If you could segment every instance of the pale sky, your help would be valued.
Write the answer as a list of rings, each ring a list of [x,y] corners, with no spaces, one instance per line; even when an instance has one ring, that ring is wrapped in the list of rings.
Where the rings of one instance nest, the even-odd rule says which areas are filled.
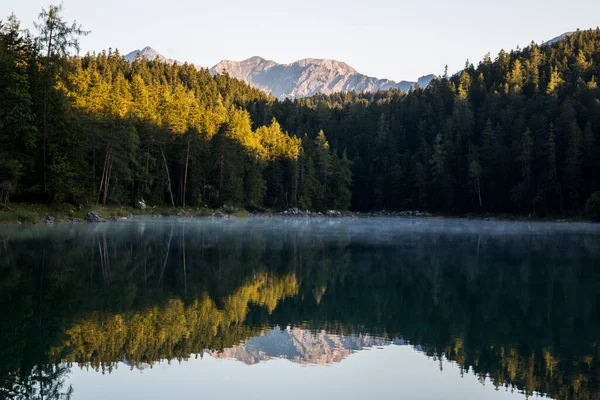
[[[526,400],[526,395],[501,387],[498,391],[488,379],[484,387],[472,372],[461,377],[459,369],[455,363],[443,360],[441,372],[439,363],[408,346],[388,346],[377,349],[364,350],[351,355],[339,363],[328,365],[299,365],[283,359],[272,360],[251,365],[232,360],[219,360],[206,355],[201,359],[192,359],[180,363],[175,360],[170,363],[163,362],[141,371],[121,364],[109,374],[80,368],[74,364],[66,386],[70,385],[74,388],[73,398],[86,400],[124,398],[131,400],[198,399],[251,399],[270,400],[345,399],[349,400],[374,398],[375,392],[377,399],[463,400],[467,399],[490,400]]]
[[[489,51],[493,57],[503,48],[507,50],[526,45],[531,41],[546,41],[567,31],[597,27],[600,23],[600,0],[451,0],[410,1],[394,0],[253,0],[198,0],[64,0],[65,16],[69,21],[76,20],[93,33],[81,40],[83,52],[117,48],[124,54],[148,45],[167,57],[210,67],[223,59],[240,60],[257,55],[282,63],[287,63],[306,57],[335,59],[346,62],[360,72],[372,76],[397,80],[413,80],[428,73],[441,74],[446,63],[451,73],[460,70],[467,59],[476,64]],[[20,0],[1,0],[0,5],[0,18],[14,11],[25,27],[31,27],[41,8],[58,1]]]

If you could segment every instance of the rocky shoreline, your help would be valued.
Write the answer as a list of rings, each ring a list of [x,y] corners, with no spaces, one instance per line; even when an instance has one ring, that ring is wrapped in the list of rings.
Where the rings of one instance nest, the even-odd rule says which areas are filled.
[[[129,214],[128,216],[112,216],[105,218],[99,212],[92,210],[88,212],[85,219],[76,217],[70,218],[59,218],[49,215],[44,216],[40,222],[45,224],[66,223],[72,223],[76,224],[87,223],[100,223],[115,222],[129,220],[135,217],[162,218],[174,217],[185,218],[223,218],[272,217],[311,218],[315,218],[382,217],[386,218],[401,217],[413,217],[422,218],[433,217],[432,213],[417,211],[377,211],[366,213],[343,211],[336,210],[318,211],[302,210],[298,208],[292,208],[278,212],[245,212],[241,214],[239,210],[225,206],[207,213],[205,209],[202,214],[188,210],[181,210],[175,214],[147,213],[140,215]],[[15,223],[22,223],[18,221]]]
[[[85,212],[82,206],[76,213],[74,210],[62,211],[55,213],[38,210],[35,215],[26,219],[21,218],[18,213],[0,220],[0,224],[21,224],[25,223],[62,224],[107,223],[130,220],[137,217],[156,218],[218,218],[218,219],[258,217],[268,218],[277,217],[300,218],[433,218],[431,217],[450,219],[454,218],[483,220],[488,221],[536,221],[559,222],[590,222],[582,218],[576,217],[564,218],[540,218],[532,215],[478,214],[452,215],[434,214],[418,210],[390,211],[384,210],[368,212],[359,212],[332,210],[320,211],[302,210],[298,208],[290,208],[279,212],[261,211],[248,211],[225,205],[217,209],[202,208],[176,209],[166,209],[147,206],[143,204],[135,208],[106,207],[101,210],[95,209]],[[6,211],[0,211],[0,216]]]

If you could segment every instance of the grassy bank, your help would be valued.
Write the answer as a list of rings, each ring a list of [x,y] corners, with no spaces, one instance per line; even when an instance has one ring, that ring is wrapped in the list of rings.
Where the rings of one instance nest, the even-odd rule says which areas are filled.
[[[33,224],[38,223],[43,223],[47,217],[53,217],[55,222],[87,221],[87,215],[89,211],[94,211],[101,215],[105,220],[111,217],[148,216],[156,215],[165,216],[173,216],[182,215],[192,217],[210,216],[218,212],[239,216],[246,216],[249,214],[245,211],[236,209],[216,210],[205,208],[189,208],[149,207],[144,210],[126,206],[102,206],[98,205],[86,206],[79,208],[68,204],[58,205],[28,204],[10,204],[9,206],[0,209],[0,223],[8,224],[29,223]]]

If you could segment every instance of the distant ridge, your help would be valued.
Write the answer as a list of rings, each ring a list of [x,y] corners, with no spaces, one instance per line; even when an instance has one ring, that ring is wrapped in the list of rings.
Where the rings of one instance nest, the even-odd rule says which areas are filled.
[[[307,58],[288,64],[279,64],[274,61],[255,56],[242,61],[223,60],[209,70],[213,75],[224,72],[280,99],[312,96],[319,93],[328,94],[339,92],[355,91],[360,92],[365,91],[370,92],[395,88],[406,92],[419,86],[425,88],[436,76],[432,74],[423,76],[416,81],[403,81],[397,82],[392,80],[370,77],[360,73],[344,62],[326,59]],[[125,61],[132,62],[138,57],[148,60],[158,60],[165,63],[172,64],[179,61],[165,57],[150,46],[132,51],[124,56]],[[198,69],[203,67],[196,65]]]
[[[566,32],[556,37],[551,39],[544,43],[544,44],[551,45],[559,41],[567,38],[575,33],[574,31],[572,32]]]
[[[166,58],[151,47],[147,46],[140,50],[135,50],[125,55],[123,58],[129,62],[133,62],[136,58],[140,57],[147,60],[151,61],[157,59],[161,62],[172,64],[176,62],[176,60]]]
[[[406,92],[417,87],[427,87],[436,76],[432,74],[422,76],[415,81],[396,81],[371,77],[360,73],[344,62],[329,59],[307,58],[296,61],[289,64],[282,64],[257,56],[240,61],[222,60],[210,69],[211,75],[226,73],[280,99],[307,97],[320,93],[327,94],[352,91],[359,92],[372,92],[380,90],[397,89]],[[139,50],[135,50],[125,55],[125,60],[132,62],[138,57],[150,60],[158,60],[165,63],[172,64],[179,61],[165,57],[149,46]],[[546,45],[552,45],[573,35],[577,31],[569,31],[542,43]],[[198,69],[203,67],[195,65]]]
[[[426,87],[436,75],[431,74],[419,78],[417,82],[406,81],[396,82],[392,80],[370,77],[360,73],[346,63],[334,60],[309,58],[299,60],[289,64],[281,64],[256,56],[240,61],[223,60],[210,69],[212,75],[225,72],[231,76],[245,81],[251,85],[281,99],[288,98],[307,97],[320,93],[327,94],[351,91],[360,92],[365,91],[370,92],[395,88],[406,92],[418,86]]]

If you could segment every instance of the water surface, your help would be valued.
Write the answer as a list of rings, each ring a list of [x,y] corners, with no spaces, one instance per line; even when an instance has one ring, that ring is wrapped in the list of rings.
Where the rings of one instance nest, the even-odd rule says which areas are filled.
[[[159,218],[95,225],[1,226],[0,236],[0,398],[63,398],[84,399],[123,398],[368,398],[471,399],[522,398],[538,395],[561,399],[600,399],[600,225],[584,224],[471,221],[466,220],[357,218],[321,219],[266,218],[246,219],[173,219]]]

